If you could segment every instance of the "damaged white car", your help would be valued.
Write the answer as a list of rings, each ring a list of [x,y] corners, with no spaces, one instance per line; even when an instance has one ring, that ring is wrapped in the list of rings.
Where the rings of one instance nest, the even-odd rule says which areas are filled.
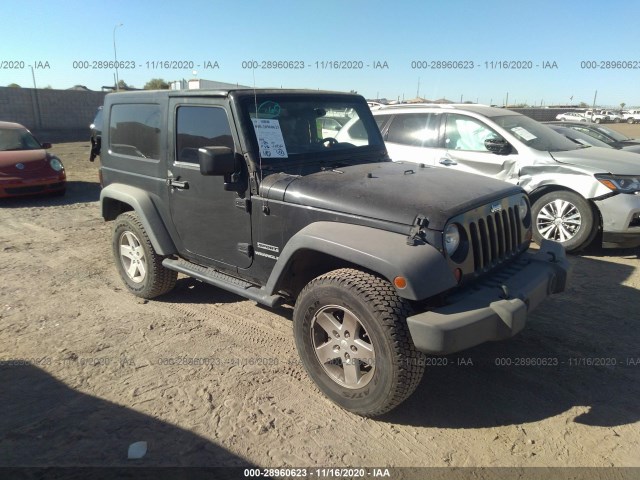
[[[521,185],[531,197],[534,220],[534,240],[548,239],[562,243],[568,251],[577,251],[591,243],[601,230],[603,247],[635,247],[640,245],[640,161],[636,154],[598,147],[580,146],[546,126],[528,117],[508,110],[480,105],[422,105],[384,107],[373,112],[385,140],[389,155],[395,161],[406,161],[458,170],[492,177]],[[339,135],[345,135],[355,127],[347,123]]]

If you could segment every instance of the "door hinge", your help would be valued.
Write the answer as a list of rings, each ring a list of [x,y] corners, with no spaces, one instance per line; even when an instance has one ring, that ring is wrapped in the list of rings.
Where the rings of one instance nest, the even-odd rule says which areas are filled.
[[[249,199],[247,198],[236,198],[235,201],[235,207],[238,208],[242,209],[247,212],[251,212],[251,203]]]
[[[251,244],[245,243],[238,243],[238,251],[248,257],[253,257],[253,248]]]

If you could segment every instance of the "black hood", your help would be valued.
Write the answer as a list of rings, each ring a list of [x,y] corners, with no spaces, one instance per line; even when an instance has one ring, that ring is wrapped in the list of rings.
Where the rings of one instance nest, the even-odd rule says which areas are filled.
[[[339,212],[401,224],[412,225],[419,213],[429,220],[428,228],[441,230],[448,219],[456,215],[507,196],[523,192],[521,188],[498,180],[442,168],[424,167],[411,163],[382,162],[343,167],[302,176],[296,176],[280,173],[266,177],[261,187],[261,194],[267,198]]]

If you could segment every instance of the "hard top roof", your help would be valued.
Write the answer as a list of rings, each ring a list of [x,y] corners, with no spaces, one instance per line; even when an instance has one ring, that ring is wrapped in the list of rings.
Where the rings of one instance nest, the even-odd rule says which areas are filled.
[[[113,102],[115,98],[125,98],[130,101],[133,98],[148,99],[155,96],[160,97],[219,97],[223,98],[232,95],[237,98],[248,97],[255,95],[325,95],[338,96],[352,98],[357,97],[362,98],[360,95],[342,92],[304,89],[250,88],[237,88],[228,90],[214,89],[172,90],[157,90],[114,92],[105,96]]]

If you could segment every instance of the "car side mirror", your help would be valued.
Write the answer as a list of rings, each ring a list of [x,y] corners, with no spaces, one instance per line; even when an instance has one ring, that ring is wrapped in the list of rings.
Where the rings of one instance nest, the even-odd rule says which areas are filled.
[[[228,147],[203,147],[198,149],[200,171],[202,175],[211,176],[224,176],[224,190],[240,192],[245,191],[247,187],[246,183],[243,179],[242,171],[240,167],[236,162],[236,156],[233,150]]]
[[[41,145],[43,149],[48,149],[52,148],[52,144],[47,142],[43,143]]]
[[[491,139],[488,139],[483,142],[487,150],[495,154],[504,155],[511,153],[512,147],[505,139],[499,138],[495,138]]]
[[[230,175],[236,171],[235,153],[228,147],[203,147],[198,150],[199,164],[201,174],[211,176]]]

